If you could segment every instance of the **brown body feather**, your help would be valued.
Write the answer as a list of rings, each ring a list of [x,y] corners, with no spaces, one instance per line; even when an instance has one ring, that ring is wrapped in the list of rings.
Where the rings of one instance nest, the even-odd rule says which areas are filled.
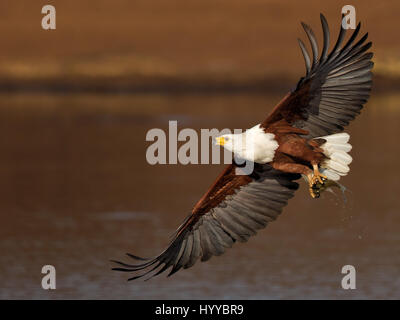
[[[292,122],[297,118],[293,115],[289,115],[288,119],[280,117],[281,119],[277,120],[266,127],[263,128],[265,132],[274,134],[279,146],[275,153],[274,160],[269,164],[275,169],[290,173],[298,173],[306,175],[310,173],[311,171],[310,167],[314,164],[318,165],[326,158],[319,146],[318,142],[311,139],[307,139],[301,136],[309,135],[308,131],[294,127],[288,122]],[[263,122],[262,126],[266,126],[266,122]],[[275,114],[273,117],[277,118]]]

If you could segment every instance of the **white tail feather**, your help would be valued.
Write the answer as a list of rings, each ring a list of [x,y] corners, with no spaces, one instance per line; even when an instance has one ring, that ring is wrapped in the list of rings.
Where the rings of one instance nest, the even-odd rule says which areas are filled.
[[[319,137],[324,139],[328,142],[343,144],[348,142],[350,138],[350,135],[344,132],[340,133],[339,133],[326,136],[322,137]]]
[[[332,135],[320,137],[319,138],[327,141],[321,146],[321,148],[328,159],[327,159],[321,163],[321,173],[327,176],[327,178],[331,180],[338,181],[341,176],[345,176],[350,170],[349,165],[352,161],[352,157],[347,153],[353,148],[348,142],[350,138],[350,135],[346,133],[340,133]]]

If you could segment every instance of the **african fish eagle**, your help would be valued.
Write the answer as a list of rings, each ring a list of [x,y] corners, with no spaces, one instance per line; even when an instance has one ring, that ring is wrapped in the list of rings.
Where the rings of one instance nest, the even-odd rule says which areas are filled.
[[[320,14],[323,33],[323,49],[319,57],[317,41],[312,29],[304,23],[301,23],[310,42],[312,51],[312,60],[303,42],[299,38],[299,44],[305,61],[306,73],[299,81],[295,89],[287,94],[275,107],[264,121],[240,134],[223,135],[215,139],[216,143],[231,151],[238,157],[254,162],[254,170],[249,174],[236,174],[242,168],[235,162],[227,166],[177,230],[169,246],[160,255],[146,260],[128,253],[129,258],[142,261],[136,265],[115,261],[119,266],[115,270],[135,273],[131,280],[146,276],[153,277],[171,268],[168,277],[182,268],[186,269],[194,265],[197,260],[206,261],[213,256],[221,255],[237,241],[244,242],[277,217],[299,186],[295,181],[303,176],[309,184],[310,195],[314,198],[318,198],[325,185],[337,181],[349,172],[349,165],[352,159],[348,153],[351,149],[348,134],[343,132],[344,128],[360,111],[369,98],[372,82],[373,53],[368,51],[373,43],[367,42],[368,32],[356,42],[360,29],[360,23],[343,46],[346,31],[342,26],[333,49],[328,53],[330,34],[326,18]]]

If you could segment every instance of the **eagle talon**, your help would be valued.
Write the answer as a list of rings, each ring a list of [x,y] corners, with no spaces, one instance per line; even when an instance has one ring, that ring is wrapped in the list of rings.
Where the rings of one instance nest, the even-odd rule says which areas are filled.
[[[319,189],[313,188],[315,187],[310,187],[309,190],[310,194],[312,198],[318,198],[320,197],[320,193]]]
[[[318,174],[314,174],[310,181],[310,186],[313,186],[318,184],[318,183],[322,185],[324,184],[327,179],[327,177],[323,175],[318,172]]]
[[[325,175],[321,174],[319,171],[318,165],[313,165],[313,169],[314,169],[313,173],[310,174],[308,178],[309,182],[309,191],[312,198],[319,198],[320,196],[320,190],[321,188],[328,179]]]

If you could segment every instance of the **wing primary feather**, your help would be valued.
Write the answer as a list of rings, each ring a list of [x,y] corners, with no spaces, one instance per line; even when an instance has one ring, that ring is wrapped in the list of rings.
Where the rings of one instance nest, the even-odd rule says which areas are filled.
[[[175,265],[168,276],[169,277],[170,276],[179,270],[187,264],[190,258],[191,252],[192,254],[193,240],[193,235],[189,233],[183,253],[179,260]]]
[[[135,270],[124,268],[114,267],[116,268],[112,268],[111,270],[116,271],[126,272],[130,272],[135,271]]]
[[[150,259],[148,258],[144,258],[137,256],[134,255],[129,253],[126,253],[126,255],[136,260],[147,261]]]
[[[196,230],[193,230],[193,243],[191,253],[189,257],[189,261],[183,266],[185,270],[186,269],[194,265],[202,253],[201,251],[200,240],[199,230],[198,229],[194,229]]]
[[[158,264],[149,270],[145,272],[144,273],[133,277],[128,279],[128,281],[134,280],[140,278],[141,278],[149,274],[158,268],[162,263],[163,262],[158,262]],[[156,260],[155,260],[156,262],[158,261]]]
[[[330,37],[329,26],[325,17],[323,14],[320,14],[320,18],[323,31],[323,38],[324,40],[322,53],[321,54],[320,63],[323,63],[327,58],[327,54],[329,47]]]
[[[187,239],[189,238],[187,235],[187,237],[183,239],[179,252],[179,253],[176,258],[172,268],[170,272],[167,276],[168,277],[179,270],[182,266],[183,265],[179,262],[181,261],[184,254],[185,254],[185,250],[187,245]]]
[[[361,26],[361,22],[359,22],[356,28],[351,36],[347,42],[343,47],[341,51],[341,55],[342,53],[343,55],[347,53],[347,49],[348,51],[350,47],[351,49],[351,45],[354,41],[359,33]]]
[[[154,259],[142,264],[132,265],[124,263],[119,261],[111,260],[111,261],[127,268],[129,268],[133,271],[137,270],[141,270],[150,266],[154,264],[158,260]]]
[[[177,258],[177,257],[181,252],[180,247],[177,251],[176,248],[181,245],[182,245],[182,241],[177,241],[174,246],[170,247],[161,254],[157,259],[159,262],[154,268],[142,275],[150,274],[148,273],[150,273],[156,269],[162,264],[164,264],[164,266],[150,277],[150,278],[146,279],[146,281],[162,273],[166,270],[173,265]],[[172,250],[172,254],[170,256],[169,254]]]
[[[309,55],[305,46],[301,39],[298,39],[299,44],[305,61],[306,71],[306,75],[308,75],[310,73],[311,69],[311,64]]]
[[[213,246],[205,228],[204,224],[203,223],[200,227],[199,225],[200,238],[200,242],[202,250],[202,254],[200,259],[202,262],[206,261],[210,259],[213,253],[214,248],[213,247]]]
[[[109,260],[113,263],[115,263],[126,268],[129,268],[131,271],[138,270],[145,268],[150,265],[151,265],[150,262],[145,264],[137,265],[126,264],[126,263],[115,260]],[[152,260],[151,262],[153,262]]]
[[[315,65],[316,66],[318,59],[318,45],[316,40],[315,35],[310,26],[309,26],[303,22],[301,22],[303,28],[306,33],[311,45],[312,53],[313,55],[313,59],[311,69],[314,69]]]
[[[226,248],[230,248],[236,240],[230,236],[219,224],[214,218],[209,218],[208,221],[210,225],[210,228],[216,237],[218,238],[221,245]]]
[[[148,279],[145,280],[149,280],[149,279],[154,277],[160,274],[170,267],[173,264],[169,263],[165,263],[163,267],[154,274]]]
[[[338,61],[337,62],[336,64],[342,64],[359,59],[360,55],[361,55],[366,51],[372,46],[372,42],[369,42],[364,45],[360,47],[359,46],[355,46],[344,56]]]
[[[346,31],[342,26],[342,24],[340,24],[340,30],[337,41],[334,47],[328,57],[327,62],[332,60],[338,54],[340,50],[340,47],[345,37]]]
[[[332,61],[332,65],[340,66],[342,65],[346,65],[350,63],[358,61],[363,58],[363,54],[371,47],[372,43],[371,42],[365,43],[367,44],[362,45],[361,41],[359,46],[356,45],[345,55],[334,61]],[[333,66],[328,66],[333,68],[335,67]]]
[[[369,49],[373,43],[369,42],[363,46],[363,44],[367,38],[368,37],[368,33],[366,33],[356,44],[352,46],[350,50],[349,49],[347,53],[336,59],[334,59],[328,63],[324,65],[322,70],[325,70],[331,68],[333,64],[334,65],[338,66],[339,65],[343,65],[353,61],[359,58],[359,56]]]

